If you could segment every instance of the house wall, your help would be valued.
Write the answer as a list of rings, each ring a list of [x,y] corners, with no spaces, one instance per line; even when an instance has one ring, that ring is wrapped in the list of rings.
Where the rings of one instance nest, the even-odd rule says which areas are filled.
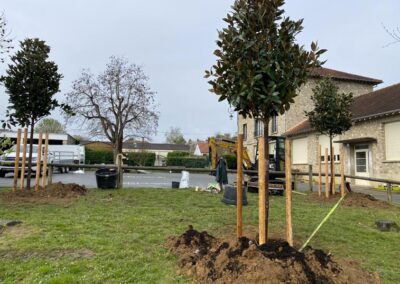
[[[306,119],[304,112],[313,110],[313,104],[311,98],[313,92],[312,90],[316,85],[319,80],[311,77],[304,86],[300,87],[298,95],[288,112],[283,115],[278,116],[277,119],[278,130],[275,134],[271,132],[272,126],[270,121],[269,128],[269,134],[280,136],[287,131],[305,119]],[[248,118],[244,119],[241,115],[238,115],[238,133],[243,135],[243,124],[247,123],[247,138],[244,142],[244,146],[247,150],[253,162],[256,153],[257,139],[254,134],[255,120],[252,118]],[[352,92],[355,97],[373,91],[373,85],[346,81],[336,81],[339,87],[340,92]]]
[[[369,176],[373,177],[385,179],[400,180],[400,161],[387,161],[386,157],[385,130],[385,123],[400,121],[400,115],[387,117],[360,122],[355,123],[351,129],[344,134],[337,137],[338,140],[343,140],[368,137],[375,138],[377,142],[361,143],[356,145],[368,145],[371,154],[370,163],[370,169]],[[302,171],[307,171],[310,163],[313,167],[313,171],[318,171],[318,156],[319,134],[311,133],[311,134],[290,138],[292,139],[308,137],[308,164],[294,164],[292,168]],[[353,175],[355,174],[354,161],[354,144],[344,145],[345,153],[344,161],[345,163],[345,173]],[[340,170],[340,163],[336,162],[335,165],[335,170],[338,174]],[[400,140],[400,133],[396,133],[397,137],[396,139]],[[323,174],[325,171],[324,163],[323,162],[322,170]],[[323,154],[325,151],[323,148],[322,150]],[[344,160],[342,156],[340,160]]]

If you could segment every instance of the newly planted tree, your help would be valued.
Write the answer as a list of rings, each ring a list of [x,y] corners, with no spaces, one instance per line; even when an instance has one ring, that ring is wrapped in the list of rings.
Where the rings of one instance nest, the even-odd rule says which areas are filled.
[[[97,76],[95,76],[88,71],[83,71],[82,76],[73,82],[72,90],[67,96],[67,101],[76,115],[74,119],[84,124],[88,129],[92,136],[97,136],[104,137],[110,141],[113,147],[114,161],[116,161],[118,154],[122,153],[123,140],[130,137],[143,137],[156,131],[158,123],[158,116],[157,107],[155,103],[155,94],[148,85],[148,77],[144,74],[143,69],[139,66],[132,64],[121,58],[111,57],[111,61],[107,66],[105,71]]]
[[[7,21],[3,12],[1,15],[0,13],[0,63],[4,63],[4,55],[8,53],[12,48],[12,40],[10,36],[10,33],[7,27]]]
[[[296,42],[296,37],[302,30],[302,20],[294,21],[284,15],[284,0],[236,0],[231,11],[224,20],[228,24],[220,33],[217,41],[218,49],[213,53],[217,56],[217,61],[210,71],[206,71],[206,77],[212,79],[208,82],[212,85],[211,91],[219,96],[219,101],[227,100],[230,105],[242,116],[260,119],[264,122],[265,148],[265,157],[268,157],[268,126],[270,118],[275,115],[282,114],[289,109],[295,98],[297,89],[306,82],[308,75],[312,68],[318,67],[322,63],[317,59],[325,50],[319,50],[316,43],[311,43],[311,51],[306,51],[304,47]],[[269,200],[267,187],[266,192],[266,232],[268,232],[268,216]],[[268,159],[266,159],[266,184],[268,187]]]
[[[59,103],[53,96],[59,91],[59,86],[62,76],[58,71],[58,67],[54,62],[49,60],[50,47],[43,41],[36,38],[34,39],[26,39],[20,43],[21,49],[14,55],[11,58],[12,63],[8,65],[7,75],[0,78],[6,88],[6,92],[9,96],[9,105],[7,113],[10,125],[14,125],[18,124],[23,127],[28,127],[30,131],[27,184],[27,189],[30,189],[30,181],[32,170],[32,150],[34,129],[37,122],[42,118],[50,114],[53,109],[60,107],[67,111],[69,110],[67,106]]]
[[[331,79],[326,78],[321,80],[313,90],[313,96],[311,97],[314,103],[314,110],[305,113],[308,117],[313,128],[322,134],[329,136],[330,144],[330,153],[333,153],[333,139],[336,135],[340,135],[342,134],[351,128],[352,124],[351,120],[352,116],[350,109],[350,107],[353,101],[353,93],[339,93],[339,89]],[[332,174],[334,171],[334,157],[331,154],[330,164]],[[332,189],[334,176],[331,175],[330,190],[332,193]]]

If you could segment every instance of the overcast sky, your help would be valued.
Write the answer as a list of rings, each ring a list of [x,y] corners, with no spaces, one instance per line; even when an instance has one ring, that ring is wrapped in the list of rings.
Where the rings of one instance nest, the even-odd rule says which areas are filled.
[[[213,54],[218,30],[224,26],[222,19],[229,11],[233,0],[123,0],[108,1],[104,0],[0,0],[0,10],[4,11],[17,48],[19,41],[29,37],[38,37],[46,42],[52,48],[51,57],[59,66],[60,72],[64,75],[59,98],[70,90],[71,82],[78,77],[82,68],[89,68],[95,74],[102,72],[111,55],[122,56],[132,62],[143,66],[146,74],[150,77],[150,85],[157,93],[160,115],[158,135],[152,138],[156,142],[165,142],[165,133],[171,127],[180,127],[186,139],[207,138],[218,131],[236,133],[236,119],[230,119],[227,103],[217,103],[217,97],[208,91],[209,87],[203,76],[204,70],[209,68],[215,61]],[[318,40],[320,47],[329,49],[324,58],[328,60],[326,67],[379,79],[385,81],[379,88],[400,82],[400,44],[387,46],[392,40],[382,26],[392,29],[400,26],[400,0],[354,0],[350,1],[340,0],[333,1],[321,0],[288,0],[285,6],[286,15],[294,19],[304,18],[304,30],[298,38],[299,42],[308,45],[313,40]],[[0,88],[0,118],[4,116],[8,99],[4,93],[4,89]],[[75,126],[69,126],[69,133],[79,134],[80,130]],[[0,74],[4,74],[5,64],[0,66]],[[53,117],[60,118],[56,112]]]

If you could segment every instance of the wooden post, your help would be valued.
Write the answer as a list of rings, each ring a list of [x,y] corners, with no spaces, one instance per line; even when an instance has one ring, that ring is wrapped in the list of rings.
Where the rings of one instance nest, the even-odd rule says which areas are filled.
[[[117,187],[118,189],[122,189],[123,187],[123,172],[122,168],[123,158],[123,154],[121,153],[119,154],[118,154],[116,159],[117,161]]]
[[[389,183],[386,185],[387,189],[387,197],[388,203],[390,203],[391,205],[392,201],[392,184]]]
[[[48,146],[49,134],[50,133],[46,132],[45,137],[45,144],[44,151],[43,164],[42,181],[42,188],[45,189],[46,185],[47,166],[48,158]]]
[[[322,188],[322,173],[321,175],[322,170],[321,155],[321,146],[319,143],[318,148],[318,155],[317,159],[318,163],[318,195],[321,196]]]
[[[259,200],[259,245],[266,244],[266,225],[265,221],[266,217],[266,185],[265,180],[266,176],[265,159],[265,141],[264,137],[260,137],[258,142],[259,148],[258,172]]]
[[[28,130],[26,127],[24,130],[23,151],[22,155],[21,173],[21,181],[20,190],[24,190],[25,186],[25,166],[26,162],[27,146],[27,142]]]
[[[242,226],[243,226],[242,222],[243,192],[243,134],[239,134],[237,140],[237,236],[238,240],[242,235]]]
[[[328,153],[328,148],[326,148],[325,151],[325,194],[326,198],[329,198],[330,194],[328,193],[330,192],[329,185],[329,170]]]
[[[52,184],[53,172],[54,168],[52,164],[51,164],[47,167],[49,168],[48,181],[48,185],[51,185]]]
[[[38,191],[39,189],[40,176],[41,170],[42,152],[42,132],[39,132],[38,143],[37,163],[36,167],[35,184],[35,191]]]
[[[331,160],[332,163],[333,161],[333,165],[332,170],[333,170],[331,174],[332,178],[332,195],[334,196],[336,193],[336,178],[335,173],[336,175],[335,164],[335,154],[334,147],[332,147]]]
[[[308,165],[308,170],[309,186],[309,191],[312,192],[313,192],[313,182],[312,178],[313,180],[312,169],[312,165]]]
[[[292,193],[291,170],[291,141],[288,139],[286,139],[285,144],[285,173],[286,189],[285,187],[286,193],[286,239],[290,246],[293,246],[293,240],[292,217]]]
[[[345,194],[345,183],[344,166],[344,148],[342,145],[341,150],[340,157],[340,161],[341,179],[341,196],[342,198]]]
[[[13,187],[13,188],[14,193],[17,189],[18,183],[19,165],[20,152],[21,140],[21,129],[18,129],[17,135],[16,148],[16,154],[14,168]]]

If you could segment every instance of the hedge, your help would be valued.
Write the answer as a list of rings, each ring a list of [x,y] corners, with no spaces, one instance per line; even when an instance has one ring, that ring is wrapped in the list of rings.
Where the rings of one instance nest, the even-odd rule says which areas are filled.
[[[175,151],[174,152],[170,152],[167,154],[167,158],[178,157],[188,157],[190,155],[189,152],[185,152]]]
[[[85,149],[85,164],[112,164],[114,163],[113,158],[113,152],[104,150],[102,151],[96,151],[88,149]]]
[[[206,167],[208,163],[206,158],[202,157],[201,158],[193,157],[181,157],[177,156],[179,157],[167,157],[167,166],[177,166],[189,168],[202,168]]]
[[[156,157],[155,153],[140,152],[137,152],[133,153],[127,153],[123,154],[128,158],[123,162],[129,166],[154,166],[156,158]]]

